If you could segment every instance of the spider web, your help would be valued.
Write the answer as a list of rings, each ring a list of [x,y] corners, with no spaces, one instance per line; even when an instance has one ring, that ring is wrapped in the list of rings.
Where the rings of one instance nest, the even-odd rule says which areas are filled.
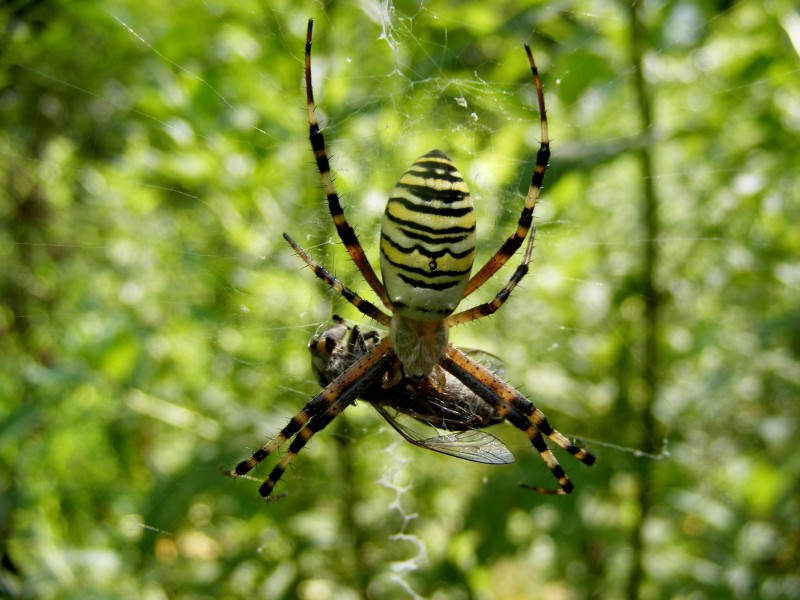
[[[670,458],[665,477],[705,480],[707,455],[733,455],[732,466],[714,467],[717,479],[758,482],[764,507],[782,488],[772,469],[743,450],[742,430],[780,458],[798,421],[788,402],[796,396],[797,357],[780,344],[754,339],[755,288],[772,292],[759,335],[787,328],[800,277],[779,222],[795,220],[797,173],[786,156],[800,128],[795,66],[776,57],[763,69],[765,43],[730,48],[724,38],[762,18],[762,10],[740,1],[712,16],[688,4],[672,11],[669,37],[647,51],[644,68],[658,99],[654,124],[643,127],[632,110],[609,117],[618,106],[631,107],[631,68],[617,40],[625,35],[630,9],[604,3],[536,7],[500,22],[490,14],[434,5],[360,2],[327,10],[316,4],[313,70],[318,110],[345,209],[372,258],[386,193],[414,157],[440,145],[461,168],[477,203],[479,260],[489,256],[514,227],[539,143],[538,117],[522,43],[531,42],[544,80],[554,154],[537,214],[538,234],[532,273],[506,307],[490,320],[454,331],[456,344],[495,353],[507,362],[509,381],[536,401],[558,427],[602,450],[602,482],[564,457],[566,471],[597,498],[581,496],[575,513],[597,528],[631,487],[639,463]],[[99,36],[123,33],[129,50],[94,80],[73,75],[77,62],[51,63],[43,56],[3,55],[20,79],[39,85],[39,127],[69,111],[64,133],[52,132],[44,149],[3,144],[14,195],[38,186],[51,213],[40,233],[3,230],[3,245],[25,255],[15,273],[35,302],[9,305],[2,318],[37,332],[32,349],[10,348],[6,367],[41,392],[30,393],[8,384],[6,398],[34,396],[0,433],[21,437],[37,429],[37,409],[58,397],[62,410],[45,415],[68,426],[20,445],[24,469],[39,483],[53,478],[40,464],[65,474],[97,456],[147,456],[131,468],[121,459],[107,467],[150,493],[132,491],[109,512],[120,516],[121,537],[134,544],[153,535],[149,550],[161,566],[178,558],[213,563],[226,549],[226,536],[252,541],[250,530],[262,531],[241,563],[261,558],[270,594],[289,595],[292,578],[303,578],[280,558],[296,542],[326,549],[304,551],[304,563],[320,565],[336,553],[336,540],[348,532],[324,487],[339,475],[324,431],[300,456],[279,490],[291,495],[266,507],[257,501],[254,486],[242,481],[231,495],[215,473],[222,454],[234,462],[282,427],[316,391],[304,343],[336,314],[364,321],[340,299],[327,293],[280,240],[283,230],[373,302],[334,235],[308,149],[301,75],[305,16],[277,3],[260,9],[201,2],[165,25],[123,2],[82,25],[94,50]],[[469,563],[486,537],[459,530],[468,502],[447,511],[448,487],[475,498],[488,477],[497,491],[549,477],[517,431],[497,432],[518,456],[519,469],[508,477],[404,447],[366,409],[348,408],[345,440],[356,448],[354,483],[378,484],[352,505],[352,526],[380,532],[385,579],[404,595],[421,598],[430,566],[448,563],[499,581],[503,566]],[[642,379],[613,376],[645,360],[639,328],[645,301],[634,281],[642,252],[654,240],[661,250],[658,286],[672,298],[662,331],[666,369],[652,413],[664,424],[655,440],[616,436],[621,395],[634,407],[645,395]],[[556,541],[570,519],[551,515],[536,497],[511,512],[507,520],[539,541],[515,541],[515,576],[537,565],[533,584],[562,580]],[[60,540],[55,528],[29,535],[79,552],[52,551],[46,579],[74,586],[92,555],[82,541]],[[685,518],[676,531],[690,531],[700,521],[725,529],[727,511],[711,489],[673,491]],[[664,228],[655,240],[642,233],[635,197],[646,178],[657,182]],[[768,105],[781,125],[767,153],[749,111]],[[795,13],[776,6],[772,15],[796,54],[800,37]],[[654,141],[659,149],[653,174],[643,177],[630,151]],[[305,592],[345,593],[359,587],[322,576],[307,580]],[[79,149],[81,118],[95,121],[96,156]],[[697,150],[704,126],[723,139],[710,157]],[[730,107],[730,127],[707,119],[717,103]],[[759,74],[734,79],[736,57]],[[242,590],[254,586],[243,567],[231,575]],[[240,519],[223,534],[218,517],[227,511]],[[755,286],[754,264],[775,275]],[[111,490],[120,483],[97,476],[94,489]],[[490,284],[472,302],[489,299],[497,287]],[[4,111],[20,100],[4,91]],[[755,538],[780,537],[766,525]],[[86,440],[89,458],[69,435]],[[463,554],[448,556],[447,537]],[[79,97],[79,106],[64,107],[68,95]],[[47,367],[54,347],[61,366]]]

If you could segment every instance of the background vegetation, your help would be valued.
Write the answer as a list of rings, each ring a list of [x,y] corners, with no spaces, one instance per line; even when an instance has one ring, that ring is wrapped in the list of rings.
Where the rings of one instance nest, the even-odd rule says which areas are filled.
[[[692,598],[800,598],[800,454],[796,453],[800,380],[800,168],[800,16],[790,0],[623,2],[341,2],[112,0],[104,3],[13,0],[0,7],[0,545],[0,595],[25,598]],[[493,429],[517,455],[518,463],[500,468],[470,464],[403,445],[366,405],[353,407],[303,452],[278,489],[289,496],[265,505],[255,483],[221,478],[218,465],[233,465],[279,429],[316,391],[304,345],[336,313],[364,321],[313,277],[280,238],[286,230],[359,291],[366,292],[333,234],[308,146],[301,75],[307,17],[316,17],[314,68],[317,98],[340,189],[370,256],[376,257],[377,224],[387,192],[412,159],[437,146],[460,164],[478,204],[482,258],[510,232],[525,192],[541,134],[522,42],[531,42],[542,72],[553,140],[532,274],[502,312],[454,332],[455,343],[492,352],[505,359],[508,379],[532,398],[561,430],[587,441],[600,458],[592,470],[561,457],[577,488],[566,498],[535,495],[517,483],[550,484],[549,475],[521,434],[506,424]]]

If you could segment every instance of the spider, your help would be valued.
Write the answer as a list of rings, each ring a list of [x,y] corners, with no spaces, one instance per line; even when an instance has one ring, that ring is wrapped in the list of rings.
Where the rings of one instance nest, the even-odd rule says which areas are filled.
[[[492,406],[478,396],[452,375],[445,373],[445,384],[440,390],[426,382],[416,385],[404,378],[389,384],[378,380],[360,394],[404,439],[417,446],[471,461],[488,464],[505,464],[514,462],[514,457],[501,441],[489,434],[478,429],[504,421]],[[381,339],[378,331],[370,330],[363,334],[358,326],[348,327],[343,319],[334,315],[334,324],[322,333],[311,338],[308,346],[312,359],[312,368],[322,387],[326,387],[372,349]],[[433,437],[423,438],[417,431],[402,424],[387,410],[387,406],[433,428],[449,430],[443,435],[439,433]],[[468,350],[464,352],[497,374],[505,368],[499,358],[479,350]]]
[[[541,143],[527,196],[515,230],[492,257],[471,277],[475,246],[475,216],[466,183],[450,158],[441,150],[432,150],[414,161],[395,186],[387,203],[381,227],[380,254],[382,281],[377,275],[344,214],[333,180],[321,130],[317,122],[311,77],[311,52],[313,19],[309,19],[305,47],[305,79],[310,141],[337,233],[367,284],[373,290],[389,314],[362,298],[315,261],[286,233],[282,235],[309,268],[364,315],[390,329],[388,337],[353,340],[359,347],[350,360],[322,356],[322,371],[314,367],[324,388],[270,441],[226,474],[233,477],[244,475],[291,438],[288,448],[258,490],[262,497],[269,500],[277,482],[307,442],[359,397],[379,394],[378,386],[395,398],[392,407],[418,412],[417,420],[458,430],[458,417],[435,416],[414,398],[445,398],[438,403],[455,415],[464,414],[456,400],[447,400],[448,385],[457,398],[480,398],[480,406],[488,407],[491,421],[505,419],[525,433],[558,483],[556,490],[525,486],[543,493],[569,494],[574,486],[548,446],[545,437],[588,466],[593,464],[596,458],[553,428],[540,410],[522,394],[448,341],[449,328],[493,314],[504,304],[517,284],[527,274],[533,246],[532,217],[550,155],[548,129],[541,81],[529,46],[524,45],[535,85],[540,115]],[[528,237],[522,261],[492,300],[456,313],[458,304],[488,281],[520,247]],[[384,415],[381,402],[371,402]],[[477,431],[463,421],[464,431]],[[448,375],[459,382],[457,388]]]

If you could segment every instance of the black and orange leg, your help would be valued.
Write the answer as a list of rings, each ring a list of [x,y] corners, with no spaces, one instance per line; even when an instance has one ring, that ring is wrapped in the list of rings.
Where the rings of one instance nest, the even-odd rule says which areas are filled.
[[[266,499],[270,497],[275,486],[299,452],[304,448],[314,435],[322,430],[348,406],[355,398],[354,394],[351,398],[349,394],[341,397],[333,403],[321,414],[312,419],[306,426],[300,429],[279,461],[259,488],[260,495]],[[383,374],[379,372],[378,376],[370,379],[370,383],[376,383]]]
[[[541,81],[529,45],[525,46],[536,89],[539,108],[541,129],[541,143],[526,199],[515,230],[503,244],[500,248],[469,281],[462,297],[466,297],[479,288],[501,268],[521,246],[531,226],[533,214],[539,195],[550,156],[550,144],[545,105]]]
[[[316,116],[311,75],[311,54],[313,19],[308,19],[307,36],[305,47],[305,81],[306,85],[309,131],[309,137],[326,196],[330,212],[339,236],[359,271],[387,309],[392,311],[392,306],[384,287],[374,270],[357,238],[354,230],[347,221],[342,208],[339,196],[335,188],[325,147],[324,139]]]
[[[561,495],[570,494],[574,487],[567,474],[546,443],[541,431],[530,421],[529,417],[512,406],[506,415],[506,420],[524,432],[544,463],[558,482],[558,488],[554,489],[522,484],[522,487],[533,490],[539,493]]]
[[[592,465],[595,461],[595,457],[585,450],[578,447],[550,425],[544,414],[520,393],[450,344],[445,355],[439,364],[492,406],[513,425],[525,432],[542,459],[558,482],[559,487],[556,491],[530,486],[524,486],[543,493],[566,494],[572,491],[573,485],[542,437],[545,436],[586,465]]]
[[[536,227],[532,226],[531,234],[521,263],[515,270],[510,279],[493,300],[458,313],[449,317],[447,320],[449,327],[469,322],[492,314],[498,310],[508,299],[511,293],[518,284],[529,271],[529,265],[536,231]]]
[[[284,233],[283,236],[292,247],[301,259],[313,270],[315,275],[324,281],[333,289],[359,310],[363,314],[387,327],[390,326],[391,317],[382,312],[378,307],[362,298],[357,294],[348,288],[338,279],[334,276],[326,269],[312,259],[308,255],[288,234]]]
[[[392,363],[391,346],[390,340],[386,339],[372,348],[370,352],[355,363],[313,398],[308,403],[278,434],[265,445],[230,471],[223,471],[227,475],[233,477],[245,475],[284,444],[291,436],[296,436],[279,462],[273,469],[259,491],[264,498],[269,497],[275,485],[299,451],[303,448],[314,434],[321,430],[368,388],[379,381]]]

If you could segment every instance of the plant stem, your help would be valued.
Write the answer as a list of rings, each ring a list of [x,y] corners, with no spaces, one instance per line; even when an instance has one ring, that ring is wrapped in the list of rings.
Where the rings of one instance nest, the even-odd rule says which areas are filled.
[[[659,257],[658,237],[660,232],[657,194],[654,183],[653,152],[650,144],[646,144],[636,151],[641,168],[642,198],[642,226],[644,230],[644,258],[642,268],[642,291],[645,303],[643,335],[643,356],[641,366],[641,377],[645,384],[644,397],[635,409],[640,418],[642,435],[640,449],[653,454],[656,435],[656,426],[653,410],[655,396],[657,392],[659,359],[657,339],[659,326],[660,300],[655,281]],[[650,464],[643,460],[638,462],[638,503],[640,511],[638,519],[631,532],[632,562],[626,597],[632,600],[639,599],[644,576],[643,557],[645,549],[644,528],[651,506],[651,490],[652,484]],[[643,72],[643,58],[647,36],[641,13],[642,4],[640,0],[635,0],[631,6],[631,57],[633,69],[633,80],[642,129],[646,134],[653,129],[652,101]]]

